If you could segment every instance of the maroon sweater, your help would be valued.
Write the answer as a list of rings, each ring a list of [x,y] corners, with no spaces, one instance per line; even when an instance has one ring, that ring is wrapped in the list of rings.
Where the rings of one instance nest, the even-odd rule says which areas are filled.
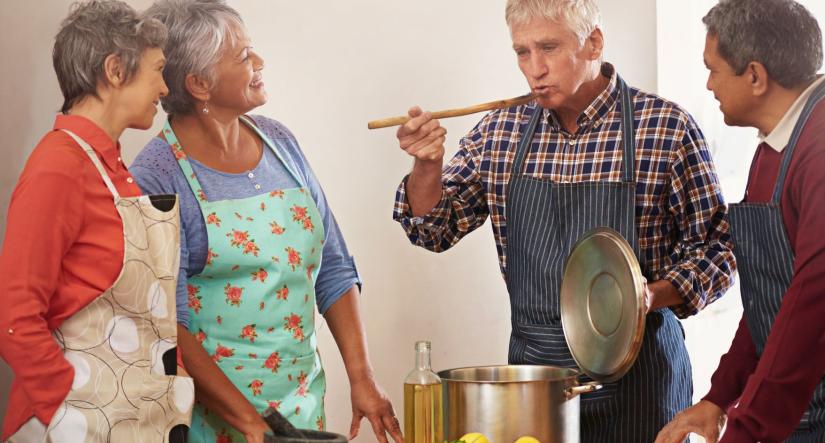
[[[705,399],[729,411],[727,429],[720,443],[767,441],[782,441],[794,431],[810,402],[814,390],[825,374],[825,100],[815,108],[803,130],[792,159],[781,198],[783,220],[794,255],[794,275],[776,317],[761,358],[757,354],[743,315],[729,351],[722,358],[712,378],[712,387]],[[757,151],[751,167],[746,196],[748,202],[770,202],[783,155],[762,143]]]

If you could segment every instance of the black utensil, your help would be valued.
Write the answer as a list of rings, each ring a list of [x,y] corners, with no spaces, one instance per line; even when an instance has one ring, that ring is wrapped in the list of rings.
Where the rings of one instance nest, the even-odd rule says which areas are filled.
[[[297,429],[282,415],[278,411],[273,408],[268,408],[263,414],[263,418],[272,430],[272,434],[265,434],[264,443],[316,443],[320,442],[335,443],[347,443],[346,437],[338,434],[327,432]]]

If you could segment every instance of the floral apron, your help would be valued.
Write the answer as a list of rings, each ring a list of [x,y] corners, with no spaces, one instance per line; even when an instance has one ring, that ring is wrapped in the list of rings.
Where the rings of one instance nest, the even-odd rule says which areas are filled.
[[[9,438],[9,442],[181,442],[185,439],[194,400],[194,386],[191,378],[174,376],[176,369],[177,326],[175,292],[180,259],[179,236],[179,213],[176,195],[158,196],[121,197],[91,147],[77,135],[64,130],[81,146],[95,165],[113,196],[124,229],[124,255],[122,271],[112,286],[87,306],[66,320],[53,334],[75,372],[72,387],[47,428],[34,417]]]
[[[317,348],[314,324],[315,300],[315,282],[319,271],[324,240],[324,230],[318,209],[309,191],[281,155],[275,145],[245,117],[243,122],[256,131],[301,187],[278,190],[246,198],[209,202],[187,158],[168,122],[163,131],[193,192],[197,196],[207,229],[208,247],[206,263],[202,272],[188,279],[190,330],[225,374],[260,413],[271,407],[278,409],[295,427],[323,429],[325,420],[323,405],[326,382]],[[195,405],[189,442],[244,442],[243,435],[200,404]]]

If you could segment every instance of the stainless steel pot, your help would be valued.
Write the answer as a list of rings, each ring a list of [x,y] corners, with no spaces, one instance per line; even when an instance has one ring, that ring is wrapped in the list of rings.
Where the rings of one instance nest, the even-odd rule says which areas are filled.
[[[450,442],[467,433],[478,432],[483,434],[493,443],[512,443],[520,437],[529,435],[544,443],[579,443],[579,394],[594,391],[602,387],[598,383],[578,384],[577,377],[581,374],[577,370],[550,366],[510,365],[452,369],[439,372],[443,384],[444,436]]]

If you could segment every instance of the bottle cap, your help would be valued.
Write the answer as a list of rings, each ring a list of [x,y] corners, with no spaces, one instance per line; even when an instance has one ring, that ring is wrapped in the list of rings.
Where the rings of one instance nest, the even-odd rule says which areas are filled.
[[[431,343],[428,341],[417,341],[415,345],[416,352],[417,351],[431,350]]]

